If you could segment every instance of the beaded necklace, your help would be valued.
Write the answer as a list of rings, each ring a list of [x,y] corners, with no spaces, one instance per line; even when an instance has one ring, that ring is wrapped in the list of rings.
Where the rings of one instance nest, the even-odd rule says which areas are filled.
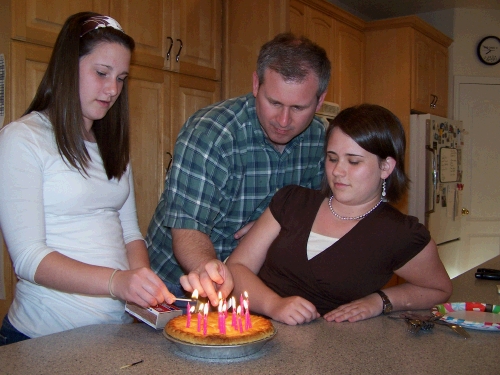
[[[382,197],[379,202],[372,208],[369,211],[362,215],[354,217],[347,217],[341,216],[334,211],[331,204],[333,197],[333,195],[332,195],[328,203],[330,209],[333,215],[339,219],[344,220],[361,220],[378,207],[383,200],[382,201]]]

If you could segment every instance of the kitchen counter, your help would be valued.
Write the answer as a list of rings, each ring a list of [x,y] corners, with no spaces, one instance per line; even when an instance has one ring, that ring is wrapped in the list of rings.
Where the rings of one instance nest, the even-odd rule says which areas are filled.
[[[155,373],[182,374],[308,374],[330,373],[341,374],[361,373],[378,374],[439,374],[498,373],[500,362],[498,349],[500,344],[500,333],[467,329],[472,338],[465,340],[447,327],[437,326],[430,331],[413,334],[406,332],[405,321],[389,319],[385,315],[355,323],[329,323],[321,318],[309,324],[297,326],[289,326],[274,322],[278,334],[258,352],[246,358],[215,361],[194,358],[182,353],[158,331],[144,324],[112,325],[93,325],[0,347],[0,374],[151,374]],[[474,269],[453,279],[454,290],[450,302],[474,301],[500,305],[500,298],[496,286],[500,281],[474,279]],[[480,266],[500,269],[500,255]],[[135,366],[120,370],[121,366],[140,360],[144,361]]]

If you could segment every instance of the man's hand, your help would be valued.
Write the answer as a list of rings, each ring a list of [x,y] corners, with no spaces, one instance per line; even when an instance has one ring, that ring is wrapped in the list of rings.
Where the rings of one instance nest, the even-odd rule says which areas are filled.
[[[256,221],[252,221],[250,222],[241,228],[234,234],[234,238],[237,240],[241,240],[248,232],[253,226],[255,222]]]
[[[234,284],[232,276],[226,265],[218,259],[213,259],[201,265],[196,269],[185,275],[180,278],[180,282],[185,291],[191,292],[197,289],[200,296],[207,297],[213,306],[217,306],[219,301],[218,294],[220,291],[225,299],[232,291]]]

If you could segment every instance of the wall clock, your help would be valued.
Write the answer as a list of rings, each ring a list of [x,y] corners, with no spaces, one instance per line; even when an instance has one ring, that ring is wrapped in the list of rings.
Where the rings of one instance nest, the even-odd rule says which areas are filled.
[[[494,65],[500,62],[500,39],[495,36],[487,36],[481,40],[478,44],[477,49],[477,54],[481,62],[488,65]]]

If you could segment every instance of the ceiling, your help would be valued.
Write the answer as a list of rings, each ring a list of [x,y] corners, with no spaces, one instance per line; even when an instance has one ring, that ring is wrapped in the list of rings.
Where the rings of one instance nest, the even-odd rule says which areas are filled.
[[[449,9],[456,8],[491,9],[500,9],[500,0],[327,0],[330,2],[367,21],[372,20],[403,16]]]

